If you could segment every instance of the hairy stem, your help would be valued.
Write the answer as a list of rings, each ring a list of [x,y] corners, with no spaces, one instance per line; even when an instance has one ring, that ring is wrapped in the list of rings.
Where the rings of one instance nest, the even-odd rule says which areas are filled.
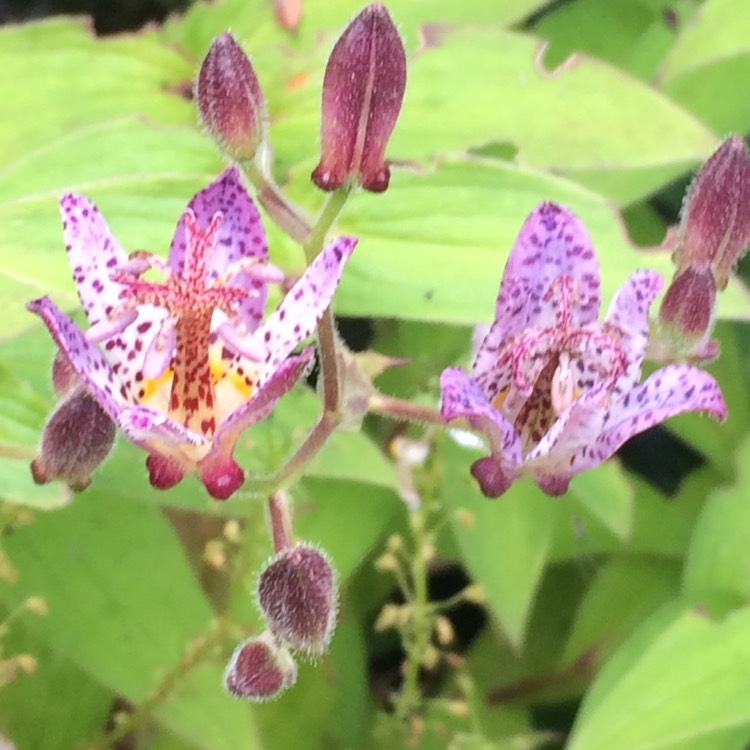
[[[421,423],[442,424],[439,410],[433,407],[419,405],[411,402],[379,393],[375,393],[369,397],[368,406],[368,411],[390,417],[394,419]]]
[[[297,242],[304,244],[309,240],[312,230],[307,218],[303,209],[289,201],[272,179],[264,175],[258,168],[254,161],[248,161],[240,164],[246,176],[256,189],[258,199],[272,221]]]

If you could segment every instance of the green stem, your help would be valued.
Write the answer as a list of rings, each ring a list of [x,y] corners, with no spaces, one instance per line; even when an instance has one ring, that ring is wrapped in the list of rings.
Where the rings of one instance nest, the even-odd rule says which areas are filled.
[[[427,560],[424,553],[424,547],[427,540],[425,533],[425,519],[424,512],[421,508],[412,514],[411,525],[413,530],[414,554],[412,558],[411,573],[413,589],[411,630],[404,645],[407,653],[406,668],[402,690],[398,698],[395,709],[397,719],[403,722],[418,709],[421,701],[421,695],[419,687],[419,671],[421,663],[429,645],[432,624],[428,590],[428,579]]]
[[[291,485],[302,475],[306,467],[315,456],[338,424],[340,418],[336,413],[324,412],[320,419],[289,461],[273,474],[267,477],[248,477],[243,489],[253,495],[270,495]]]
[[[376,393],[370,396],[368,404],[368,411],[390,417],[394,419],[422,423],[441,424],[440,411],[433,407],[419,405],[411,402],[379,393]]]
[[[258,168],[254,161],[240,162],[240,165],[248,179],[256,189],[258,199],[270,218],[286,233],[296,241],[304,244],[309,241],[312,230],[303,209],[289,201],[272,179],[265,176]]]
[[[116,742],[140,727],[148,720],[153,713],[172,693],[183,679],[196,667],[211,658],[224,641],[224,631],[220,624],[211,635],[205,638],[193,649],[182,658],[175,668],[166,675],[151,695],[139,705],[110,731],[89,746],[90,750],[106,750],[112,747]]]
[[[332,312],[328,307],[319,321],[317,329],[320,359],[321,378],[323,386],[323,404],[324,414],[338,414],[340,397],[338,371],[338,360],[336,350],[336,335]],[[343,208],[352,189],[347,187],[333,192],[329,196],[304,246],[304,251],[308,264],[312,263],[322,250],[324,245],[326,236]]]

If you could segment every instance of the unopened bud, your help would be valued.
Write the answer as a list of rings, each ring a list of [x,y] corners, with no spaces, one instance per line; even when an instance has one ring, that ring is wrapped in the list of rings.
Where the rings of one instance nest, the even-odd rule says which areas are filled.
[[[668,289],[660,306],[659,319],[660,328],[664,338],[676,354],[689,353],[694,347],[708,336],[712,330],[717,287],[709,270],[701,271],[688,269],[675,278]]]
[[[476,604],[482,605],[486,603],[486,594],[481,584],[471,584],[462,590],[462,596],[465,601]]]
[[[231,519],[224,525],[223,534],[224,538],[229,542],[236,545],[241,539],[241,527],[239,523],[236,519]]]
[[[69,359],[62,351],[58,350],[55,356],[52,367],[52,386],[58,398],[63,398],[81,383],[80,378],[70,363]]]
[[[225,568],[227,561],[226,551],[222,540],[218,539],[211,539],[206,542],[204,549],[203,557],[206,563],[214,569],[221,570]]]
[[[398,570],[399,567],[397,558],[392,553],[384,553],[375,560],[374,565],[375,569],[380,572],[392,572]]]
[[[442,646],[448,646],[454,641],[455,633],[452,623],[447,617],[440,615],[435,619],[435,632],[438,643]]]
[[[21,671],[28,675],[32,674],[36,671],[38,664],[37,659],[33,656],[29,654],[18,654],[13,658]]]
[[[48,606],[46,600],[40,596],[33,596],[28,598],[27,598],[24,604],[26,609],[37,615],[48,615]]]
[[[731,135],[707,161],[700,170],[687,193],[675,256],[678,275],[690,267],[700,271],[712,270],[718,290],[725,289],[731,269],[750,244],[750,157],[741,138]]]
[[[435,668],[438,664],[440,660],[440,654],[439,650],[429,643],[424,651],[420,660],[420,664],[426,669],[430,670]]]
[[[31,470],[34,481],[41,484],[57,479],[63,479],[73,491],[81,491],[90,484],[92,472],[102,464],[111,451],[115,437],[115,425],[94,399],[80,386],[62,402],[53,413],[44,429],[39,455],[31,462]]]
[[[328,191],[336,190],[343,185],[356,183],[373,192],[382,192],[388,188],[390,172],[384,160],[386,146],[400,112],[406,81],[406,58],[402,41],[385,7],[377,2],[367,6],[350,24],[336,43],[328,61],[324,77],[322,101],[321,158],[311,178],[319,188]]]
[[[274,0],[274,6],[277,23],[284,29],[290,31],[296,31],[301,19],[302,13],[302,0]]]
[[[225,32],[215,39],[201,65],[196,84],[196,98],[201,119],[208,133],[214,141],[230,158],[240,161],[252,159],[265,137],[264,101],[259,82],[248,57],[229,32]]]
[[[297,673],[297,666],[292,656],[286,648],[277,644],[271,633],[267,631],[259,636],[248,640],[239,645],[232,656],[225,671],[224,682],[226,688],[233,696],[257,702],[262,702],[276,698],[286,689],[296,683]]]
[[[468,702],[464,700],[455,699],[446,701],[446,703],[448,710],[453,716],[463,718],[469,715],[470,709]]]
[[[334,630],[337,615],[338,597],[334,571],[326,555],[320,550],[308,544],[297,544],[278,553],[262,572],[259,578],[257,593],[259,605],[270,629],[277,639],[309,655],[316,656],[325,652]]]

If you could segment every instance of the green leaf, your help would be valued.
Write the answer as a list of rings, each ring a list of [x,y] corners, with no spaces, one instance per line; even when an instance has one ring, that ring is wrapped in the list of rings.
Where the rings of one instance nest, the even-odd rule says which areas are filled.
[[[7,607],[31,594],[44,596],[49,606],[49,615],[28,620],[29,633],[92,677],[96,682],[135,703],[146,698],[167,670],[175,667],[192,639],[207,632],[213,614],[168,523],[156,506],[137,502],[124,503],[112,499],[104,486],[87,492],[65,509],[39,516],[32,525],[20,528],[5,542],[7,553],[23,575],[15,587],[0,587],[0,599]],[[254,728],[252,718],[244,707],[228,698],[221,688],[221,666],[205,663],[180,684],[174,695],[157,709],[156,716],[168,728],[197,747],[217,750],[253,747]]]
[[[634,489],[617,461],[608,461],[599,466],[576,476],[571,483],[570,491],[579,505],[586,509],[619,539],[623,541],[629,538],[633,526]]]
[[[720,133],[746,130],[750,124],[750,104],[745,97],[736,95],[750,72],[750,7],[742,0],[707,0],[699,9],[693,22],[687,26],[663,62],[660,75],[664,91]]]
[[[701,611],[673,604],[658,610],[625,642],[596,680],[585,700],[568,745],[571,750],[671,750],[687,747],[697,750],[713,750],[715,738],[724,739],[727,732],[750,726],[750,694],[747,690],[747,664],[750,657],[750,608],[738,610],[720,621],[712,621]]]
[[[592,648],[596,649],[596,663],[605,663],[607,657],[648,615],[675,595],[679,587],[680,567],[677,562],[645,556],[621,556],[614,558],[599,571],[579,607],[574,626],[568,638],[561,660],[563,664],[569,664]]]
[[[718,606],[722,609],[750,602],[750,544],[750,502],[750,438],[746,438],[737,451],[735,459],[739,472],[735,483],[731,487],[714,490],[696,523],[685,563],[684,587],[691,600],[701,602],[707,606]]]
[[[361,239],[345,274],[336,299],[336,309],[340,314],[393,317],[468,325],[490,321],[505,261],[524,219],[537,204],[545,200],[559,201],[576,211],[588,227],[601,260],[603,300],[606,304],[633,269],[648,267],[671,277],[672,265],[667,252],[639,251],[623,236],[621,219],[603,199],[569,182],[540,173],[524,171],[502,163],[447,161],[434,171],[425,174],[403,173],[395,177],[389,190],[377,199],[361,194],[354,197],[339,225],[339,232],[357,235]],[[747,291],[735,278],[719,300],[719,316],[745,318],[750,316]]]
[[[663,4],[658,0],[626,0],[615,3],[602,3],[597,0],[577,0],[576,2],[560,5],[551,13],[544,14],[532,28],[534,32],[550,41],[550,48],[545,57],[548,67],[555,67],[576,52],[583,52],[610,62],[646,80],[650,79],[657,65],[673,43],[679,26],[686,22],[694,10],[694,0],[679,0],[668,7],[676,20],[671,24],[666,21]]]
[[[449,437],[442,441],[445,478],[442,498],[463,559],[473,579],[484,586],[489,606],[514,648],[520,650],[534,597],[541,580],[559,512],[554,500],[546,495],[528,480],[519,481],[498,500],[489,500],[481,494],[469,472],[470,465],[478,456],[477,452],[458,447]],[[468,524],[455,512],[467,510],[473,520]]]
[[[396,514],[404,509],[404,504],[393,492],[377,486],[351,482],[319,480],[308,475],[294,492],[295,508],[295,535],[299,538],[316,542],[330,554],[342,579],[346,580],[373,548],[377,540],[383,535]]]
[[[37,667],[32,675],[19,675],[14,681],[0,688],[0,735],[11,739],[18,750],[58,750],[63,747],[75,748],[84,740],[91,740],[101,733],[114,700],[112,692],[101,687],[75,665],[30,635],[20,623],[11,626],[10,633],[1,638],[4,658],[25,652],[36,659]],[[44,721],[30,721],[29,707]],[[28,614],[29,619],[40,615]]]

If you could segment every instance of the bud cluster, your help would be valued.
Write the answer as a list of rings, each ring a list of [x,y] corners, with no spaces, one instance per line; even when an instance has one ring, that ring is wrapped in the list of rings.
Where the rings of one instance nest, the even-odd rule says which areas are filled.
[[[750,244],[750,157],[741,138],[730,135],[700,169],[686,195],[677,241],[677,248],[673,257],[676,267],[675,275],[663,299],[659,313],[660,331],[674,354],[702,358],[716,352],[716,347],[707,342],[713,327],[717,291],[725,289],[732,268]]]
[[[258,604],[268,628],[259,636],[250,639],[239,645],[228,665],[225,674],[225,684],[229,692],[236,696],[255,701],[262,701],[274,698],[296,682],[297,668],[292,652],[298,652],[307,657],[320,657],[326,651],[334,630],[338,606],[337,590],[334,570],[326,554],[309,544],[300,543],[277,552],[259,575],[256,593]]]
[[[321,151],[319,163],[312,174],[312,180],[321,190],[330,191],[357,185],[374,192],[383,192],[388,186],[391,172],[385,161],[385,149],[401,109],[406,81],[406,56],[400,36],[385,7],[377,2],[365,7],[348,26],[334,46],[325,70],[322,95]],[[232,35],[226,31],[214,41],[201,65],[196,84],[196,98],[201,119],[210,137],[227,156],[241,163],[256,159],[263,170],[268,166],[262,163],[268,152],[265,103],[258,79],[250,61]],[[277,3],[277,14],[283,27],[293,29],[299,21],[299,11],[294,3]]]

